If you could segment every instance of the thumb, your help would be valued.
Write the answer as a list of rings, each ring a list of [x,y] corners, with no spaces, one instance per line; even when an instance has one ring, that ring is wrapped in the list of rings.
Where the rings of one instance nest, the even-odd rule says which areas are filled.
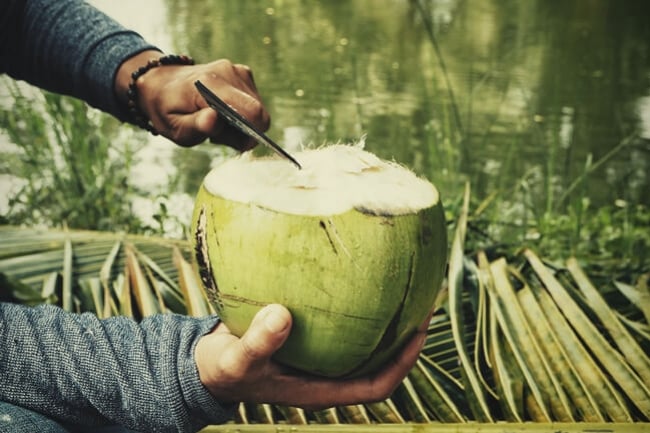
[[[270,304],[259,311],[254,318],[249,328],[244,334],[239,341],[239,345],[241,350],[242,361],[246,363],[253,363],[270,358],[283,344],[286,340],[289,334],[292,322],[291,314],[284,306],[276,304]]]
[[[196,112],[193,116],[194,128],[204,134],[208,136],[212,136],[218,134],[221,130],[223,126],[218,120],[219,115],[216,111],[208,107],[206,107]]]
[[[217,112],[209,108],[204,108],[193,113],[174,116],[174,123],[168,123],[170,127],[168,134],[164,134],[181,146],[186,147],[190,147],[198,144],[202,142],[207,138],[219,134],[223,128],[222,123],[217,121],[218,117]]]

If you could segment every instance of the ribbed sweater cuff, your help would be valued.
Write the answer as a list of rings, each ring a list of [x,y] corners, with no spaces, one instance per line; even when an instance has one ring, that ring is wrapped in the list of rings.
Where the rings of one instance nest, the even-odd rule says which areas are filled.
[[[114,90],[114,83],[117,72],[122,63],[129,58],[147,50],[159,50],[154,46],[149,44],[136,33],[126,30],[120,33],[110,35],[99,41],[87,59],[85,64],[83,84],[84,88],[82,92],[86,96],[88,103],[115,116],[122,121],[131,121],[125,106],[120,105]],[[116,64],[115,59],[122,60]],[[108,69],[106,65],[112,65]]]
[[[233,418],[237,404],[224,404],[217,401],[201,383],[194,354],[199,338],[186,339],[182,337],[181,341],[190,341],[189,347],[179,349],[178,368],[178,377],[183,398],[180,400],[186,405],[191,418],[192,428],[201,428],[208,424],[221,424]],[[210,332],[220,321],[215,317],[207,317],[199,320],[194,331],[198,335],[203,336]]]

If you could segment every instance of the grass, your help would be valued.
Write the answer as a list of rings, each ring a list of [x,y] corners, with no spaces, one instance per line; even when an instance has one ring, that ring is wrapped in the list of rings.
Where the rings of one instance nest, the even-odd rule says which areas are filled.
[[[36,92],[33,96],[10,80],[3,81],[12,102],[11,106],[0,109],[0,126],[13,146],[4,150],[0,172],[18,178],[23,186],[9,199],[7,212],[1,217],[4,223],[107,230],[141,232],[144,228],[139,218],[135,216],[129,200],[136,193],[129,179],[131,167],[137,147],[134,143],[141,141],[134,137],[133,130],[120,127],[116,120],[89,107],[79,100],[46,92]]]
[[[575,255],[588,265],[590,274],[607,279],[620,279],[631,282],[650,271],[650,210],[643,204],[619,200],[604,206],[593,206],[587,192],[587,186],[591,177],[597,175],[593,169],[596,165],[603,165],[605,161],[600,160],[592,164],[586,164],[584,172],[571,182],[571,195],[568,190],[561,192],[548,188],[540,188],[538,177],[531,174],[525,175],[515,184],[503,189],[491,191],[486,198],[472,197],[472,212],[469,219],[466,252],[470,254],[480,250],[512,256],[523,248],[530,247],[546,257],[561,261]],[[446,201],[447,221],[456,221],[461,202],[458,197],[452,197]],[[549,183],[544,179],[540,179],[543,184]]]

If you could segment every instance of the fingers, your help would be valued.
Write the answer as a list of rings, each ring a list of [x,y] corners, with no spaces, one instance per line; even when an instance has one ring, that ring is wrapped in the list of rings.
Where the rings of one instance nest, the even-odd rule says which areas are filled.
[[[227,145],[241,151],[251,149],[256,143],[248,137],[232,129],[214,110],[210,109],[193,84],[199,80],[261,131],[269,130],[270,117],[262,102],[249,66],[233,63],[225,59],[206,64],[187,66],[169,66],[154,68],[141,77],[138,82],[139,101],[143,111],[151,121],[158,132],[182,146],[192,146],[209,139],[214,142]]]
[[[239,341],[239,357],[242,365],[250,365],[269,358],[282,346],[288,336],[292,321],[289,311],[283,306],[276,304],[272,304],[265,307],[257,313],[249,328]]]
[[[381,370],[373,375],[343,382],[337,384],[324,382],[320,393],[316,393],[320,398],[307,405],[298,405],[308,409],[315,410],[335,406],[375,402],[384,400],[390,396],[403,380],[416,363],[426,338],[426,333],[418,330],[395,360],[392,361]]]
[[[258,312],[245,334],[240,339],[230,333],[223,323],[199,341],[196,351],[197,365],[202,382],[219,401],[232,402],[269,403],[300,407],[310,410],[317,410],[329,407],[380,401],[388,398],[415,364],[426,338],[426,331],[430,318],[423,322],[399,354],[380,371],[372,375],[350,379],[329,379],[300,373],[278,365],[271,358],[287,339],[293,322],[289,310],[279,305],[268,305]]]
[[[225,349],[221,348],[222,352],[220,355],[218,368],[223,380],[248,382],[256,380],[259,375],[268,373],[265,366],[270,363],[271,356],[282,346],[289,334],[292,322],[290,314],[286,308],[277,304],[272,304],[265,307],[258,312],[247,330],[240,338],[235,338]],[[217,328],[215,334],[219,333]]]
[[[247,65],[241,64],[235,64],[234,67],[238,72],[238,73],[246,78],[246,80],[253,84],[253,88],[256,89],[255,83],[253,75],[251,68]]]
[[[299,407],[309,410],[320,410],[328,407],[375,402],[384,400],[389,397],[400,384],[416,363],[425,341],[427,327],[430,320],[430,315],[416,331],[395,359],[391,360],[384,368],[372,375],[349,379],[330,379],[293,373],[289,374],[284,374],[274,379],[279,385],[274,387],[268,395],[261,396],[261,401]]]
[[[254,80],[253,73],[247,65],[234,64],[227,60],[219,60],[206,65],[206,73],[199,79],[222,99],[257,128],[262,131],[268,130],[270,123],[270,117],[263,104]],[[195,92],[198,107],[202,108],[207,106],[206,102]],[[217,136],[209,134],[212,139]],[[223,122],[219,118],[218,123]]]
[[[422,331],[418,330],[395,360],[371,379],[373,389],[377,397],[384,398],[391,394],[416,363],[426,339],[426,330]]]
[[[427,331],[433,312],[430,312],[426,319],[422,322],[396,359],[392,360],[389,364],[365,382],[361,380],[355,386],[350,388],[350,396],[351,401],[362,402],[369,402],[382,400],[390,396],[397,387],[414,366],[418,359],[427,337]]]
[[[200,380],[218,401],[225,402],[248,401],[264,401],[269,399],[261,395],[268,390],[277,389],[277,378],[281,376],[280,369],[270,358],[285,341],[290,332],[292,321],[289,311],[280,305],[269,305],[260,310],[243,336],[239,338],[232,334],[225,324],[221,323],[210,333],[200,338],[195,349],[195,358]]]
[[[160,131],[161,133],[169,138],[177,144],[184,147],[190,147],[202,143],[208,136],[221,134],[224,128],[223,122],[218,122],[218,114],[212,108],[203,108],[192,114],[186,115],[171,115],[165,124],[165,128]]]

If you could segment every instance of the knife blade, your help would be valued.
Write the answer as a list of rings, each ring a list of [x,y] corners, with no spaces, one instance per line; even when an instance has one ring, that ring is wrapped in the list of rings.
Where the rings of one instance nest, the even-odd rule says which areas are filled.
[[[194,83],[199,92],[206,101],[210,107],[217,111],[221,115],[233,126],[243,133],[270,148],[279,155],[291,162],[299,169],[302,168],[298,161],[261,131],[259,131],[256,127],[240,114],[232,107],[222,100],[202,83],[198,80]]]

